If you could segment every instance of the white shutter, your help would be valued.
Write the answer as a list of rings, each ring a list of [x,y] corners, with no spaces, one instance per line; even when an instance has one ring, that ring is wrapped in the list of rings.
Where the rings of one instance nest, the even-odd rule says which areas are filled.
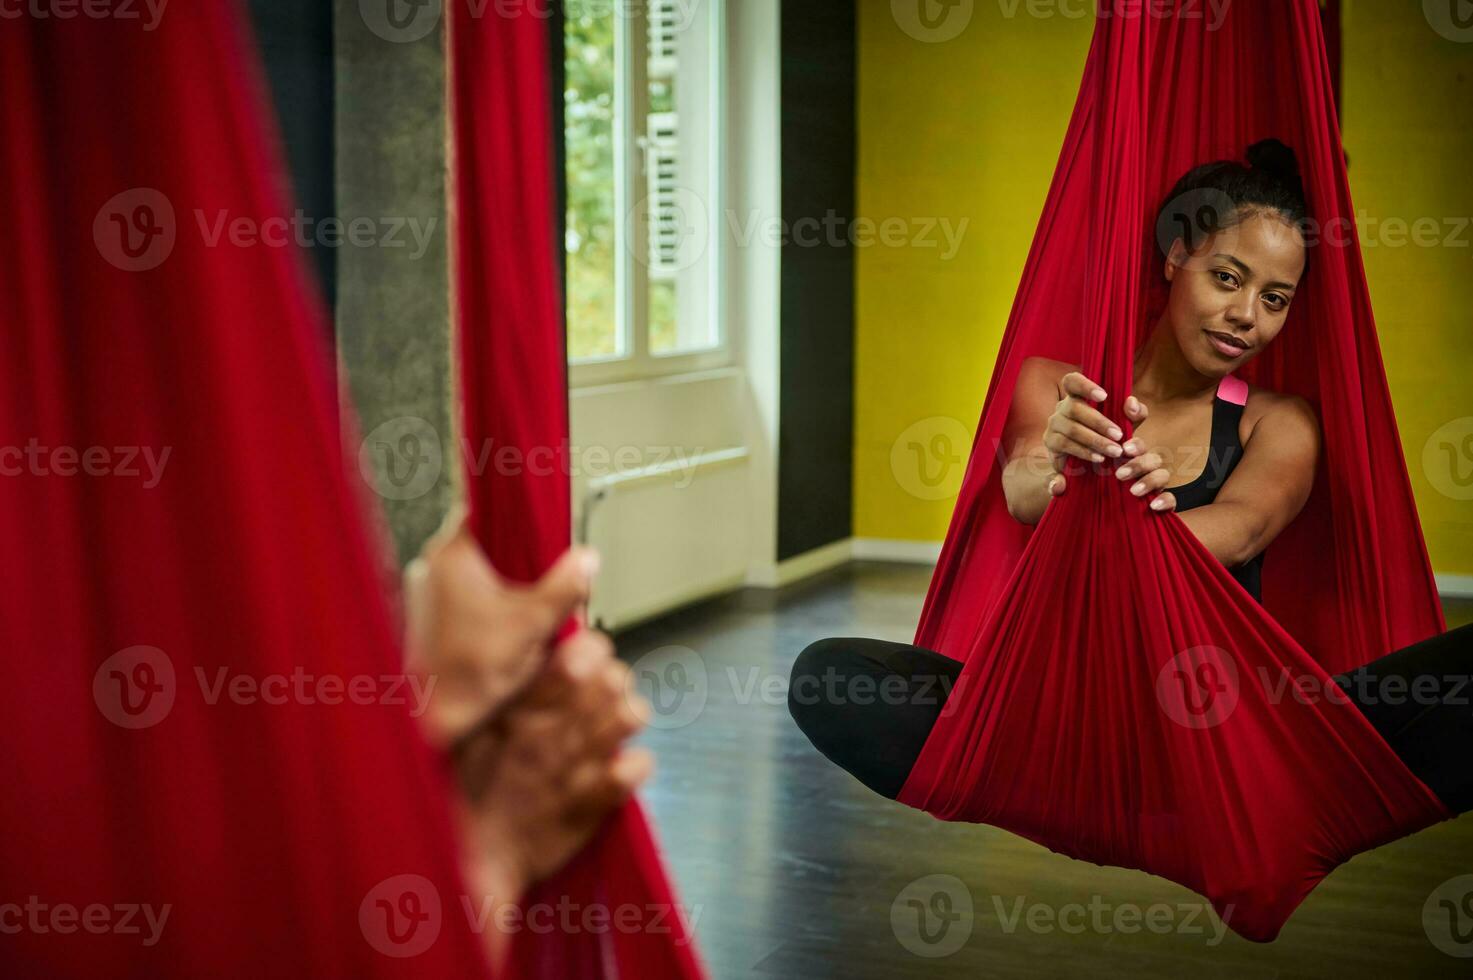
[[[651,113],[647,116],[646,157],[647,191],[649,203],[650,258],[648,275],[652,281],[669,281],[675,278],[683,228],[689,221],[680,211],[677,189],[679,173],[679,144],[678,115],[673,112]],[[674,84],[678,66],[677,29],[677,0],[648,0],[648,73],[650,80],[664,80]]]
[[[690,219],[682,213],[678,193],[679,158],[678,119],[676,113],[655,113],[648,116],[648,133],[646,145],[646,166],[650,215],[650,260],[648,273],[650,280],[661,281],[673,280],[678,269],[679,255],[685,228]]]
[[[648,0],[648,73],[651,78],[673,78],[677,68],[677,50],[678,0]]]

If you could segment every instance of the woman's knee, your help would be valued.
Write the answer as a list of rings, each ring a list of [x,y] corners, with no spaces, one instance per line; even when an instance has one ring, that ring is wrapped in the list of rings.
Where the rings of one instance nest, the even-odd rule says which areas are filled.
[[[823,696],[825,684],[831,684],[853,657],[848,642],[843,638],[825,638],[812,643],[797,656],[791,671],[788,692],[788,708],[794,720],[806,731],[824,714],[824,706],[831,701]]]

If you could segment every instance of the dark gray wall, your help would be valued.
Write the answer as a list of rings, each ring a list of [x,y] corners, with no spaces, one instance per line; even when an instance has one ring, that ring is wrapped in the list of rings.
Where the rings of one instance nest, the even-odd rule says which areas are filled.
[[[364,442],[348,448],[371,463],[401,564],[414,556],[457,496],[461,469],[455,406],[455,377],[451,335],[446,180],[445,56],[441,21],[421,36],[400,40],[368,25],[358,0],[335,0],[336,118],[338,208],[342,219],[411,220],[433,230],[422,253],[413,248],[342,248],[339,255],[338,349]],[[405,486],[395,486],[388,470],[415,474]]]
[[[781,254],[781,353],[778,496],[778,559],[783,560],[852,535],[854,256],[851,245],[800,245],[789,236]],[[856,208],[856,0],[791,0],[782,4],[782,205],[785,228],[804,218],[822,223],[832,210],[847,230]]]
[[[286,178],[291,187],[294,204],[308,216],[319,220],[335,215],[334,170],[334,86],[333,17],[331,5],[320,0],[250,0],[250,10],[290,168]],[[336,254],[334,249],[317,247],[307,250],[329,305],[336,301]]]

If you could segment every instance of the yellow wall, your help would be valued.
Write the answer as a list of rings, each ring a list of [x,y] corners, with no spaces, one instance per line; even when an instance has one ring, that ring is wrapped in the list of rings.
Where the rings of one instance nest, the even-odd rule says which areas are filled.
[[[1445,443],[1461,449],[1464,436],[1473,436],[1473,227],[1462,227],[1459,246],[1448,242],[1459,216],[1466,223],[1473,212],[1473,40],[1461,44],[1440,36],[1422,16],[1422,4],[1387,4],[1380,0],[1344,0],[1343,125],[1354,206],[1370,218],[1362,224],[1363,254],[1385,362],[1405,454],[1433,567],[1441,573],[1473,575],[1473,487],[1459,488],[1453,480]],[[1427,217],[1440,227],[1423,239],[1437,245],[1396,244],[1396,235],[1379,231],[1381,223],[1395,217],[1411,225]],[[1473,466],[1473,453],[1458,460],[1464,470]]]
[[[967,28],[943,43],[926,43],[915,24],[900,25],[887,2],[859,4],[859,213],[872,219],[903,218],[919,231],[922,218],[969,222],[954,259],[942,260],[943,248],[876,246],[858,249],[856,327],[855,536],[933,542],[944,537],[961,475],[960,462],[978,418],[988,378],[1072,108],[1092,29],[1090,19],[1002,14],[1006,5],[977,1]],[[1473,188],[1468,161],[1473,155],[1473,44],[1448,41],[1432,30],[1418,8],[1369,0],[1345,0],[1345,132],[1355,206],[1371,216],[1438,219],[1445,237],[1454,227],[1443,220],[1473,214]],[[1457,488],[1443,442],[1458,446],[1473,428],[1473,228],[1467,228],[1460,247],[1377,246],[1364,251],[1392,392],[1433,565],[1440,573],[1473,574],[1473,498],[1473,488]],[[1473,451],[1460,463],[1473,471]]]
[[[968,221],[955,257],[943,260],[944,248],[874,246],[857,250],[854,521],[856,537],[927,540],[944,537],[991,369],[1064,136],[1092,31],[1092,19],[1064,18],[1003,17],[1001,3],[976,2],[971,23],[956,38],[938,43],[921,42],[898,26],[890,2],[863,0],[859,5],[859,89],[858,212],[876,221],[890,218]],[[946,479],[934,490],[918,479],[918,463],[906,444],[915,442],[929,450],[937,435],[948,439],[961,459],[948,467],[932,456],[930,479]],[[903,435],[894,468],[891,450]]]

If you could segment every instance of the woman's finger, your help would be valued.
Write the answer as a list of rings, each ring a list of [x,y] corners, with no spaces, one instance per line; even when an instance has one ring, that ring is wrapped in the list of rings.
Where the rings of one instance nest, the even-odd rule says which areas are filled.
[[[1051,455],[1050,463],[1056,471],[1062,468],[1057,459],[1063,457],[1073,457],[1089,463],[1101,463],[1106,458],[1103,454],[1095,452],[1086,446],[1060,435],[1050,433],[1045,436],[1044,442],[1045,448],[1049,450]]]
[[[1050,430],[1057,435],[1085,447],[1090,453],[1116,458],[1123,456],[1123,450],[1118,443],[1076,421],[1055,416],[1051,421]],[[1091,458],[1087,455],[1080,458]]]
[[[1163,492],[1153,499],[1149,505],[1151,510],[1156,512],[1163,513],[1174,511],[1176,507],[1176,499],[1173,493],[1169,492]]]
[[[1095,382],[1079,372],[1070,372],[1061,379],[1062,395],[1068,395],[1088,401],[1103,402],[1107,396],[1105,391]]]
[[[1154,469],[1143,476],[1131,486],[1131,493],[1137,496],[1143,496],[1164,489],[1169,482],[1171,475],[1169,471],[1162,469]]]
[[[1162,468],[1163,463],[1158,453],[1154,452],[1148,452],[1143,455],[1129,460],[1116,469],[1115,474],[1117,479],[1124,480],[1139,476],[1153,471]]]
[[[1089,429],[1113,441],[1117,441],[1123,438],[1123,432],[1113,421],[1093,407],[1079,401],[1071,401],[1061,414],[1085,426]]]
[[[592,585],[600,567],[600,557],[593,548],[574,548],[565,552],[551,568],[532,586],[521,591],[535,615],[537,628],[548,634],[554,634],[560,625],[581,606],[587,603]]]

